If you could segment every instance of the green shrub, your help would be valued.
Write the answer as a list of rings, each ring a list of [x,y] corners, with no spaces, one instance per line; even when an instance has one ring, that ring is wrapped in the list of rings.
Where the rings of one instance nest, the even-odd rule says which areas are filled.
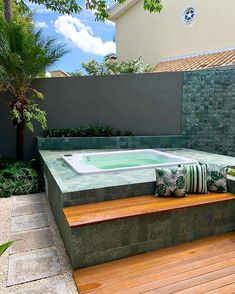
[[[108,56],[106,56],[103,61],[103,62],[100,63],[94,59],[91,60],[86,63],[82,63],[82,71],[79,71],[79,70],[69,73],[72,77],[79,77],[84,75],[89,76],[108,75],[129,74],[140,73],[144,73],[153,71],[154,67],[155,66],[149,65],[145,65],[140,56],[138,59],[137,59],[119,62],[117,59],[112,59]]]
[[[48,128],[44,130],[43,135],[45,137],[100,137],[121,136],[132,136],[132,132],[128,130],[124,130],[124,131],[117,130],[115,131],[112,127],[106,126],[90,126],[88,127],[68,128]]]
[[[33,162],[15,162],[0,170],[0,197],[8,197],[12,195],[21,195],[35,193],[43,191],[43,180],[39,172],[32,167]]]

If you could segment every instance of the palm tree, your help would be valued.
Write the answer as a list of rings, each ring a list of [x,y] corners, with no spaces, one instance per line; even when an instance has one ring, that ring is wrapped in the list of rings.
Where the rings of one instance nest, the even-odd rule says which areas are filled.
[[[43,95],[31,86],[32,80],[39,75],[47,70],[51,66],[57,62],[67,51],[62,44],[56,45],[54,38],[44,38],[41,31],[34,32],[33,30],[27,28],[23,25],[10,21],[1,20],[0,23],[1,30],[0,31],[0,90],[8,91],[11,96],[10,103],[10,117],[16,129],[16,156],[18,160],[23,160],[24,131],[26,126],[33,132],[33,127],[32,120],[36,120],[44,127],[46,127],[46,113],[40,109],[33,99],[38,98],[43,98]]]
[[[12,11],[11,4],[11,0],[4,0],[4,14],[5,18],[7,21],[11,21],[12,19]]]

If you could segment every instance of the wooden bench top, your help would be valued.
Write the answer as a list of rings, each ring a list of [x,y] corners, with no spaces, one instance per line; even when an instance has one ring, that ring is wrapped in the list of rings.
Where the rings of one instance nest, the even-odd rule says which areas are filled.
[[[198,206],[221,202],[231,200],[235,200],[235,194],[229,193],[211,193],[207,194],[192,194],[185,198],[160,198],[153,195],[148,195],[121,199],[101,202],[68,207],[63,209],[64,214],[71,228],[73,228],[85,225],[99,223],[107,221],[143,215],[183,208]]]

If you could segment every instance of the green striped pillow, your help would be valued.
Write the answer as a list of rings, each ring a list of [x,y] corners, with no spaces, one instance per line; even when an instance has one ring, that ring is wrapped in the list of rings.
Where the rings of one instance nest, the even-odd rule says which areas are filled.
[[[207,186],[207,165],[205,164],[199,164],[197,165],[190,165],[186,166],[186,192],[189,193],[194,193],[203,194],[208,193]]]

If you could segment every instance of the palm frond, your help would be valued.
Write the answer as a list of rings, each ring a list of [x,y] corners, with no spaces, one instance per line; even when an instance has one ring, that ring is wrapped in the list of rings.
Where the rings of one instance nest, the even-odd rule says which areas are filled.
[[[8,85],[8,89],[12,92],[14,96],[19,94],[19,92],[26,93],[29,89],[32,80],[54,64],[69,51],[66,49],[64,44],[57,44],[55,38],[51,37],[44,37],[41,29],[35,32],[21,24],[13,22],[7,22],[1,19],[0,24],[1,29],[0,32],[0,84]]]

